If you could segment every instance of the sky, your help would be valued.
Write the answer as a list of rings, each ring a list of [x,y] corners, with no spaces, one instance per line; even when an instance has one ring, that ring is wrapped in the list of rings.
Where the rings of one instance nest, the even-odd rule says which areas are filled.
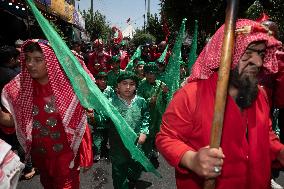
[[[132,26],[135,28],[140,28],[143,26],[144,22],[143,14],[145,13],[145,0],[93,0],[94,2],[94,11],[99,10],[99,12],[106,16],[107,20],[110,24],[112,26],[117,26],[122,30],[127,27],[126,19],[130,18]],[[150,0],[150,13],[152,14],[161,12],[160,11],[160,4],[159,6],[160,1],[158,0]],[[79,3],[80,10],[86,10],[90,8],[91,4],[91,0],[79,0],[81,1],[76,1],[76,7],[77,9]]]

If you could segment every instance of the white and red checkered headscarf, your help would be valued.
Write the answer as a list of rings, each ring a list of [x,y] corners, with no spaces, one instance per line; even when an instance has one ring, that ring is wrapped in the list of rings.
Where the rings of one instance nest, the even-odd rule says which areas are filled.
[[[281,42],[277,40],[273,37],[271,32],[264,26],[257,22],[251,20],[245,19],[239,19],[236,23],[236,35],[234,49],[232,64],[232,69],[236,67],[239,61],[249,44],[253,42],[260,41],[266,41],[266,51],[263,66],[265,68],[265,72],[274,73],[278,71],[278,66],[276,57],[275,53],[281,46]],[[212,37],[208,43],[204,48],[198,57],[192,68],[192,72],[190,76],[186,79],[186,83],[200,79],[208,79],[219,67],[221,59],[221,52],[224,34],[224,26],[223,24]]]
[[[73,90],[69,80],[65,74],[54,52],[48,44],[48,42],[43,40],[29,40],[21,47],[23,48],[28,44],[32,42],[37,42],[40,46],[43,52],[48,74],[49,82],[56,100],[56,105],[60,114],[69,144],[75,155],[76,155],[82,139],[87,124],[87,120],[85,112]],[[32,141],[31,131],[32,133],[32,124],[33,90],[32,79],[26,68],[24,54],[22,49],[20,56],[21,64],[21,73],[8,84],[4,87],[2,95],[4,100],[7,99],[8,108],[13,116],[15,122],[17,134],[19,141],[24,148],[25,152],[29,154]]]

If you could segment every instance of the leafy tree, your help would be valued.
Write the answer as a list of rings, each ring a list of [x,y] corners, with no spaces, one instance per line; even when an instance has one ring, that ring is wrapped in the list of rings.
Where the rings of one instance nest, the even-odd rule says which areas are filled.
[[[99,11],[96,11],[94,14],[90,9],[86,11],[84,9],[83,12],[83,18],[85,19],[86,27],[86,31],[90,34],[92,42],[94,39],[101,38],[107,40],[110,34],[111,30],[111,28],[109,24],[106,20],[106,16],[102,15]]]
[[[136,46],[136,47],[140,45],[145,45],[146,43],[151,44],[157,41],[156,40],[156,39],[152,34],[146,33],[145,34],[143,30],[136,30],[136,32],[131,41],[130,42]]]
[[[149,18],[148,25],[146,29],[146,31],[150,34],[151,34],[156,37],[156,42],[158,43],[164,40],[165,38],[162,27],[162,23],[163,24],[160,19],[159,19],[157,14],[152,15],[152,13]]]
[[[161,0],[161,11],[166,17],[169,24],[173,26],[173,30],[176,31],[180,25],[182,18],[188,18],[187,25],[189,29],[190,33],[193,33],[194,24],[194,20],[198,20],[199,24],[199,41],[201,41],[201,45],[198,46],[203,48],[203,44],[208,37],[215,33],[216,30],[224,23],[225,19],[226,1],[220,0],[178,0],[180,1],[172,0]],[[283,32],[284,22],[284,5],[283,0],[256,0],[264,7],[263,10],[265,12],[272,18],[272,20],[277,22],[280,27],[280,32]],[[247,10],[254,4],[255,0],[240,0],[239,3],[238,18],[255,18],[259,17],[262,12],[262,9],[257,8],[250,11]],[[283,40],[283,36],[279,39]]]
[[[264,12],[270,17],[270,19],[278,24],[280,33],[280,40],[284,41],[284,35],[283,37],[284,27],[284,5],[282,0],[271,0],[267,1],[261,0],[263,1],[257,0],[249,7],[249,8],[246,12],[246,16],[249,18],[253,19],[258,18],[261,13]]]

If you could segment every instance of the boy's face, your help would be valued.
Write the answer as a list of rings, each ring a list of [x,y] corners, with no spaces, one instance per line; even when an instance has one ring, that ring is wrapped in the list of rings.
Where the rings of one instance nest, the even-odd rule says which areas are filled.
[[[136,67],[136,72],[140,74],[143,74],[144,70],[144,65],[142,64],[137,66]]]
[[[120,62],[114,62],[111,64],[111,68],[115,70],[118,70],[120,67]]]
[[[105,90],[107,86],[107,82],[106,77],[103,77],[96,79],[96,83],[99,89],[103,91],[104,90]]]
[[[25,53],[25,64],[28,71],[32,78],[42,84],[46,83],[48,80],[48,75],[46,67],[45,60],[43,53],[42,53],[38,51],[33,51],[35,52],[29,52]]]
[[[135,81],[134,81],[131,79],[126,79],[124,80],[123,80],[117,84],[117,91],[120,96],[124,99],[128,99],[134,96],[135,95],[134,93],[136,89],[136,85]]]
[[[153,73],[146,73],[145,76],[146,76],[146,80],[150,83],[151,83],[151,84],[155,82],[156,78],[156,75]]]

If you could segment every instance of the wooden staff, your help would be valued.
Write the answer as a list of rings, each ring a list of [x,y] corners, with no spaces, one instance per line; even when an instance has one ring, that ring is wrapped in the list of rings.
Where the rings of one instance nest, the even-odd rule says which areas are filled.
[[[214,114],[211,131],[210,148],[218,148],[220,147],[222,132],[224,115],[228,89],[229,76],[232,59],[232,55],[234,50],[234,39],[236,20],[237,14],[238,0],[228,0],[227,3],[226,15],[223,42],[221,56],[221,61],[218,73],[218,77],[216,93],[215,99]],[[204,184],[204,189],[215,189],[215,179],[207,179]]]

